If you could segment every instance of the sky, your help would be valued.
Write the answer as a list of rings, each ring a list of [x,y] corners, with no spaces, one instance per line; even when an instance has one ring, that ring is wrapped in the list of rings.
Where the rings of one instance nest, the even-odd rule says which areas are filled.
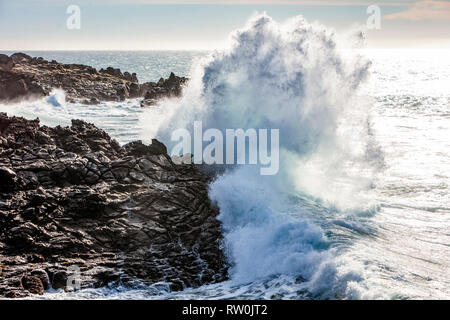
[[[371,5],[377,5],[380,9],[380,29],[366,30],[368,48],[450,48],[450,0],[381,0],[377,1],[367,0],[277,0],[104,0],[0,0],[0,50],[209,50],[223,47],[232,31],[243,26],[249,17],[256,12],[265,12],[277,21],[282,21],[297,15],[303,15],[308,21],[317,21],[336,30],[338,35],[358,26],[365,28],[369,15],[366,9]],[[68,5],[77,5],[80,9],[80,29],[69,29],[66,21],[73,15],[67,12]]]

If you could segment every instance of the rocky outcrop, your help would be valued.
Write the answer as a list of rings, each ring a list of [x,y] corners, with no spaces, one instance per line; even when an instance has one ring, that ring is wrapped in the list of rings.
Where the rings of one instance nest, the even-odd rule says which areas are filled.
[[[7,55],[1,54],[0,55],[0,70],[5,71],[9,71],[13,68],[14,64],[13,60],[9,57]]]
[[[14,100],[25,97],[28,98],[37,98],[45,95],[46,93],[44,89],[35,80],[34,76],[15,72],[12,71],[16,64],[15,61],[21,62],[24,58],[21,54],[15,54],[10,57],[6,55],[0,54],[0,101],[7,101]]]
[[[172,72],[167,80],[161,78],[158,83],[154,83],[150,82],[146,83],[141,86],[141,94],[144,94],[144,100],[142,100],[141,105],[143,107],[148,106],[155,105],[159,99],[166,97],[177,97],[181,95],[183,86],[188,79],[175,76]]]
[[[74,277],[79,277],[81,288],[104,286],[111,283],[133,286],[139,284],[168,283],[172,291],[225,280],[227,268],[223,253],[220,249],[221,239],[220,224],[216,218],[218,211],[209,201],[207,187],[210,179],[193,165],[175,165],[167,154],[165,146],[155,139],[150,146],[137,141],[122,147],[102,130],[80,120],[73,120],[71,127],[41,127],[38,119],[32,121],[0,114],[0,297],[21,297],[33,294],[41,294],[50,287],[71,290]]]
[[[181,95],[182,89],[188,78],[174,76],[173,72],[167,80],[162,79],[157,83],[151,81],[140,85],[136,74],[127,72],[122,73],[120,69],[109,67],[98,71],[93,67],[77,64],[62,64],[55,61],[48,61],[40,57],[34,58],[22,53],[15,53],[10,56],[0,55],[0,102],[28,99],[32,99],[48,95],[55,88],[61,88],[66,92],[68,101],[73,102],[80,102],[88,104],[94,104],[100,101],[120,101],[130,98],[144,98],[142,106],[152,105],[159,99],[166,97],[175,97]]]

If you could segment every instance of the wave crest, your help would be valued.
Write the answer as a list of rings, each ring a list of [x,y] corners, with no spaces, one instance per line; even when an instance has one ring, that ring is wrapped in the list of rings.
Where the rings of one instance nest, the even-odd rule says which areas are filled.
[[[301,280],[312,294],[326,298],[358,295],[361,277],[351,272],[341,272],[340,264],[335,261],[336,251],[319,222],[315,223],[315,208],[307,207],[302,201],[292,202],[291,197],[302,199],[304,195],[320,200],[316,205],[347,211],[366,206],[367,200],[360,197],[371,186],[374,168],[379,156],[370,132],[367,102],[360,98],[357,91],[368,75],[369,61],[341,50],[333,32],[318,24],[309,24],[301,15],[279,24],[266,14],[251,17],[246,27],[233,33],[230,47],[226,50],[214,53],[197,66],[181,100],[162,102],[156,110],[147,111],[141,119],[145,123],[153,122],[144,134],[161,139],[171,148],[174,144],[170,139],[171,132],[181,127],[192,131],[193,121],[202,121],[204,128],[215,128],[224,131],[228,128],[263,128],[280,130],[280,172],[274,176],[261,176],[253,166],[244,166],[228,170],[210,185],[210,198],[220,206],[220,219],[223,223],[226,245],[232,266],[230,273],[233,282],[244,283],[276,275],[291,276]],[[327,212],[321,219],[333,219],[333,210],[322,209]]]

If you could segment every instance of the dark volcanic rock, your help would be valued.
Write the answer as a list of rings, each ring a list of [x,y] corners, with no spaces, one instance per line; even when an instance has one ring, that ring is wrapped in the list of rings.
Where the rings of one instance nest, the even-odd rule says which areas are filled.
[[[36,276],[30,275],[26,275],[22,277],[21,282],[23,288],[32,294],[38,294],[42,295],[44,292],[44,287],[42,281]]]
[[[10,71],[13,68],[14,64],[13,60],[9,57],[7,55],[1,54],[0,55],[0,70],[6,71]]]
[[[0,114],[0,297],[21,297],[31,294],[40,294],[51,285],[55,288],[66,288],[71,266],[80,268],[81,287],[97,287],[116,282],[130,286],[138,281],[148,284],[162,281],[167,282],[174,290],[225,280],[227,267],[220,245],[221,239],[220,224],[216,218],[218,211],[209,201],[207,187],[210,178],[202,174],[194,165],[175,165],[167,155],[165,146],[155,139],[149,147],[138,141],[122,147],[102,130],[80,120],[73,120],[71,127],[41,127],[38,120],[27,120]]]
[[[181,95],[183,86],[189,79],[182,77],[178,77],[172,72],[167,80],[161,78],[158,83],[149,82],[142,85],[142,90],[145,91],[144,99],[141,103],[141,107],[150,106],[156,104],[159,99],[166,97],[177,97]]]
[[[119,69],[109,67],[98,71],[93,67],[77,64],[62,64],[55,61],[50,62],[40,57],[34,58],[22,53],[15,53],[9,57],[0,53],[0,101],[13,101],[23,99],[32,99],[48,95],[54,88],[60,88],[65,91],[67,100],[73,102],[77,101],[82,103],[93,104],[103,101],[120,101],[129,98],[149,97],[144,100],[142,105],[154,104],[156,100],[166,97],[176,97],[180,95],[187,78],[178,77],[173,74],[166,80],[162,79],[159,83],[146,83],[139,85],[136,73],[123,72]]]
[[[44,96],[49,93],[36,81],[33,75],[22,74],[16,73],[12,71],[4,71],[0,69],[0,101],[12,101],[20,99],[29,99],[38,98]]]

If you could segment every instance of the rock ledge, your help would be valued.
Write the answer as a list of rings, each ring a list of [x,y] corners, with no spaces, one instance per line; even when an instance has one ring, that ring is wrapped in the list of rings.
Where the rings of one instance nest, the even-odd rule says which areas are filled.
[[[155,104],[158,99],[176,97],[181,95],[183,87],[189,79],[182,77],[177,77],[172,72],[168,79],[161,78],[158,82],[147,82],[139,85],[136,73],[123,72],[119,69],[109,67],[98,71],[93,67],[77,64],[64,64],[53,61],[48,61],[40,57],[34,58],[23,53],[15,53],[9,56],[0,53],[0,102],[11,102],[27,99],[36,99],[47,95],[54,89],[61,88],[67,93],[66,99],[70,102],[78,102],[86,104],[95,104],[101,101],[122,101],[128,98],[143,98],[140,106],[147,106]]]
[[[167,154],[165,146],[156,140],[148,146],[136,141],[122,147],[102,130],[80,120],[72,120],[72,126],[51,128],[40,125],[39,120],[29,120],[0,113],[0,297],[22,297],[32,294],[40,294],[50,287],[68,289],[66,285],[73,266],[80,268],[81,288],[98,287],[113,283],[126,285],[168,283],[173,291],[225,280],[227,271],[226,261],[220,247],[222,239],[220,225],[216,218],[218,211],[209,201],[207,188],[210,178],[202,173],[193,165],[175,165]]]

